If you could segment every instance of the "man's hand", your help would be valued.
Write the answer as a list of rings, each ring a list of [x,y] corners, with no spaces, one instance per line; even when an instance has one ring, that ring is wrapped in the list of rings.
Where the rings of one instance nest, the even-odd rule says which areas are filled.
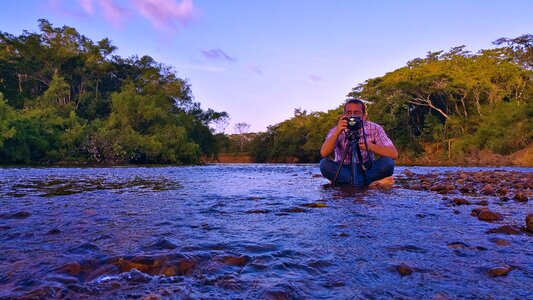
[[[337,136],[341,133],[346,129],[348,125],[348,121],[346,120],[345,119],[346,115],[342,114],[344,115],[341,115],[338,121],[336,130]]]
[[[366,145],[365,145],[364,141],[359,141],[359,147],[361,151],[366,151],[367,149]],[[374,144],[370,143],[368,143],[368,150],[374,152],[373,149]]]

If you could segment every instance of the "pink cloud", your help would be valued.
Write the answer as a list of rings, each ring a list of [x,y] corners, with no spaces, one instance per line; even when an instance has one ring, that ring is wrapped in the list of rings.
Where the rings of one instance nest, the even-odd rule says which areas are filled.
[[[155,28],[162,30],[177,29],[176,22],[186,26],[192,19],[198,15],[198,12],[194,5],[192,0],[182,0],[179,4],[174,0],[130,0],[135,7],[137,11],[150,21]]]
[[[82,9],[90,15],[93,15],[94,11],[94,9],[93,0],[78,0],[78,4],[82,7]]]
[[[120,27],[125,19],[127,18],[129,14],[127,10],[120,7],[113,2],[113,0],[99,0],[99,4],[105,19],[116,27]]]
[[[148,20],[157,30],[174,31],[178,30],[180,26],[186,25],[196,17],[200,15],[200,11],[195,7],[192,0],[125,0],[121,1],[117,0],[78,0],[75,2],[71,2],[64,0],[47,0],[48,6],[62,14],[66,14],[78,17],[93,16],[101,16],[115,27],[121,27],[125,20],[138,14]]]
[[[311,80],[316,82],[321,81],[322,77],[317,75],[312,74],[309,76],[310,80]]]

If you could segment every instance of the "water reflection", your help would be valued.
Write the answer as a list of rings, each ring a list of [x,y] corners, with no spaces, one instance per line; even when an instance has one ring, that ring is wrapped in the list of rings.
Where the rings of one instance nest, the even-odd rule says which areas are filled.
[[[533,246],[530,235],[519,231],[512,235],[498,229],[506,225],[523,224],[524,212],[531,212],[531,202],[508,202],[496,208],[505,216],[504,221],[494,223],[482,222],[470,215],[472,207],[462,206],[451,207],[436,193],[398,188],[383,190],[364,190],[347,187],[331,187],[319,174],[315,165],[211,165],[199,167],[126,168],[0,168],[0,298],[92,298],[159,297],[182,298],[426,298],[526,298],[531,287]],[[410,168],[414,172],[431,173],[440,169]],[[498,197],[483,197],[492,206]],[[397,168],[397,176],[402,180],[402,168]]]

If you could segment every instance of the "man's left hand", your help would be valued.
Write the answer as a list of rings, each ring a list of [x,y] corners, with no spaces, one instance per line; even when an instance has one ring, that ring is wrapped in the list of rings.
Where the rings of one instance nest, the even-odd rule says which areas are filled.
[[[359,143],[359,147],[361,151],[366,151],[367,149],[367,147],[366,147],[364,142],[362,141],[360,142]],[[371,151],[372,151],[372,144],[370,143],[368,143],[368,150]]]

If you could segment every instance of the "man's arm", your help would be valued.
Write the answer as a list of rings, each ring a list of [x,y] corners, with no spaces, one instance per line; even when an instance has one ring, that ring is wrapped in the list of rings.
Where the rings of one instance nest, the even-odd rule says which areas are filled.
[[[398,159],[398,153],[396,148],[381,126],[376,124],[377,128],[376,128],[372,138],[373,142],[368,141],[368,150],[377,154],[384,157],[389,157],[393,159]],[[367,148],[365,147],[364,142],[360,141],[359,145],[362,151],[366,151]]]
[[[322,157],[326,157],[331,154],[335,147],[336,142],[338,137],[347,126],[347,121],[343,119],[345,115],[342,115],[339,119],[337,127],[336,127],[334,133],[329,136],[323,144],[321,148],[320,153]]]
[[[380,146],[372,143],[368,143],[368,145],[369,151],[373,152],[381,156],[388,157],[389,157],[395,160],[398,158],[398,154],[397,150],[394,145],[390,146]],[[360,146],[361,151],[366,151],[366,148],[363,142],[362,143],[361,141]]]

